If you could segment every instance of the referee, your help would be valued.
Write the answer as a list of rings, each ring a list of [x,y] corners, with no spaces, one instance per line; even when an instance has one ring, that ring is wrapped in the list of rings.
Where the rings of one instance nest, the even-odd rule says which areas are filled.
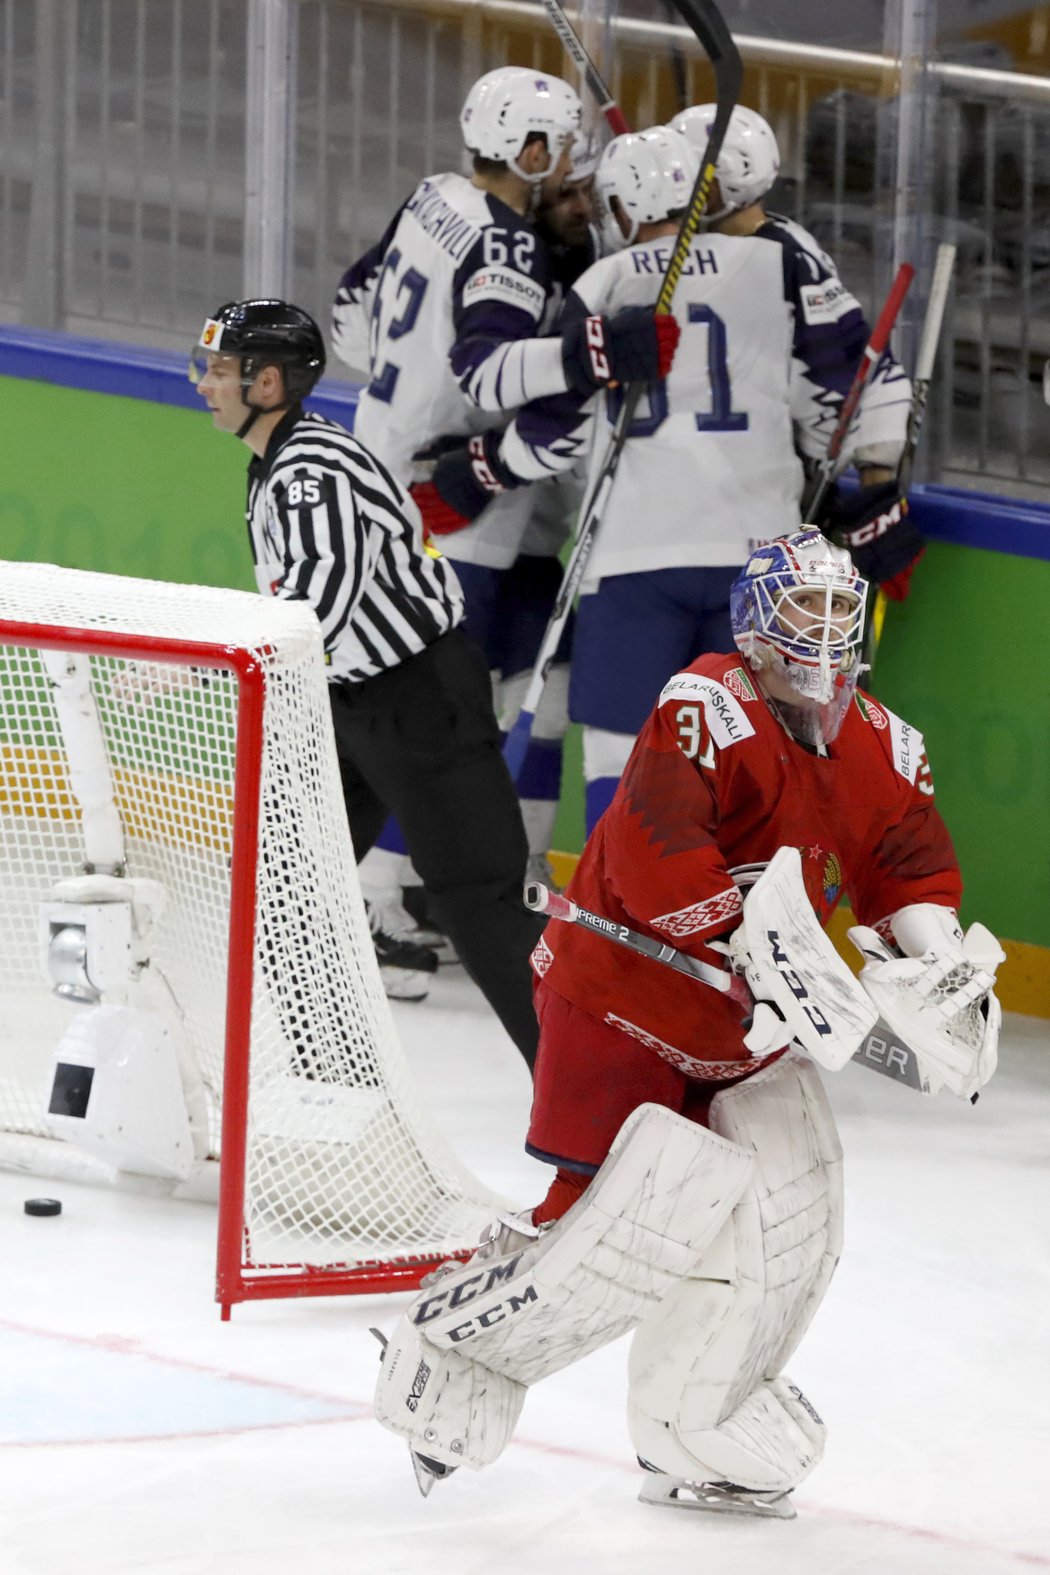
[[[423,546],[419,510],[386,469],[344,428],[301,407],[325,367],[325,351],[319,328],[305,311],[276,299],[228,303],[205,323],[190,370],[219,430],[233,433],[251,449],[247,516],[257,582],[261,593],[310,602],[319,619],[326,653],[334,729],[352,841],[358,862],[373,845],[389,813],[395,813],[434,914],[531,1069],[538,1035],[532,1003],[529,957],[543,924],[521,904],[528,848],[515,791],[504,764],[485,660],[458,627],[463,615],[462,593],[449,562]]]

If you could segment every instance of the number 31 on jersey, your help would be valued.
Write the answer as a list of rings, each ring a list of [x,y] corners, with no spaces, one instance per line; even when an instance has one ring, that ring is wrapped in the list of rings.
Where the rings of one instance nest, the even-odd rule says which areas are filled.
[[[677,707],[675,719],[679,746],[687,758],[694,760],[699,766],[713,769],[715,762],[715,751],[713,741],[705,726],[702,707],[693,703]]]

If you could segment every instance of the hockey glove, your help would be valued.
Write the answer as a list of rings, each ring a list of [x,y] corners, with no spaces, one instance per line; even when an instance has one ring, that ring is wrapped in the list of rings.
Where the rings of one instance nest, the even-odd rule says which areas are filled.
[[[410,491],[422,514],[425,533],[433,535],[450,534],[468,526],[495,497],[520,484],[519,478],[500,460],[498,452],[502,432],[495,430],[471,438],[467,444],[443,454],[436,463],[431,481],[415,484]]]
[[[828,530],[839,533],[859,573],[865,578],[878,584],[892,600],[903,600],[907,596],[911,571],[924,550],[922,537],[910,519],[907,500],[901,493],[895,480],[860,489],[854,494],[838,493],[828,524]]]
[[[936,1093],[942,1086],[963,1097],[972,1098],[996,1070],[1001,1008],[994,993],[995,971],[1006,957],[994,936],[982,924],[973,924],[957,941],[937,935],[919,956],[895,954],[874,929],[854,925],[847,934],[866,960],[860,980],[887,1025],[914,1052],[926,1093]],[[921,905],[894,916],[894,935],[907,940],[896,921],[904,915],[924,913]]]
[[[613,317],[593,315],[578,320],[568,327],[562,339],[562,361],[569,387],[575,392],[586,395],[612,383],[650,382],[665,378],[671,370],[680,334],[680,328],[675,318],[668,314],[655,315],[647,307],[634,306],[625,308]]]

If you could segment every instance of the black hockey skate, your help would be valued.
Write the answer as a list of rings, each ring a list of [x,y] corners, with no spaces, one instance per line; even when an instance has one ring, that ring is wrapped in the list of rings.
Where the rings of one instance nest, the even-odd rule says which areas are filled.
[[[459,959],[451,941],[435,920],[426,890],[422,885],[412,885],[401,888],[401,906],[413,925],[412,937],[435,952],[440,966],[458,963]]]
[[[377,910],[366,900],[365,905],[384,989],[388,998],[403,1001],[420,1001],[425,999],[429,991],[431,981],[438,968],[438,958],[431,948],[392,935],[382,927]]]

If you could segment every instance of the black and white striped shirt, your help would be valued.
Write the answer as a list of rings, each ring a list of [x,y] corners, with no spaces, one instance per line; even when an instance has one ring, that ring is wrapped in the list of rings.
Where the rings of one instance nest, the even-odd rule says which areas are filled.
[[[292,406],[274,430],[264,455],[250,462],[247,519],[258,587],[262,593],[310,602],[320,621],[328,663],[328,681],[360,682],[399,665],[461,622],[464,598],[451,564],[433,549],[424,546],[418,508],[380,462],[340,425]]]

